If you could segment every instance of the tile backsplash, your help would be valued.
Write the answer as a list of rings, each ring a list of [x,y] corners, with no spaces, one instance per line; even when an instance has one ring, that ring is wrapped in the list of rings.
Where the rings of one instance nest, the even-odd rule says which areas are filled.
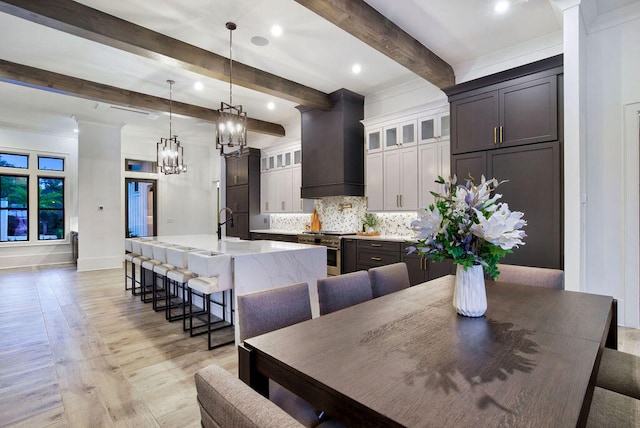
[[[366,198],[344,196],[342,197],[327,197],[315,200],[315,208],[319,215],[323,230],[354,232],[362,230],[362,218],[366,212]],[[414,232],[410,228],[410,222],[418,217],[416,212],[382,212],[374,213],[382,220],[379,229],[381,235],[408,236],[413,236]],[[311,214],[270,214],[270,228],[274,230],[301,232],[310,226]]]

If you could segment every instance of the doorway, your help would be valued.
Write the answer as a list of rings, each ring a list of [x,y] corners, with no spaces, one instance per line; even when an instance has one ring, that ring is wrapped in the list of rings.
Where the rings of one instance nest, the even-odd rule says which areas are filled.
[[[156,208],[157,204],[156,196],[157,180],[147,179],[141,179],[125,178],[125,227],[126,237],[136,237],[157,236]]]

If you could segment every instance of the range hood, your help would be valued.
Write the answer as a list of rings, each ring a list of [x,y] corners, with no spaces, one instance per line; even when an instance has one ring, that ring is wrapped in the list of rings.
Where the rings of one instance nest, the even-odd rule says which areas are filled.
[[[364,127],[360,121],[364,119],[364,97],[345,89],[341,89],[330,94],[333,105],[332,109],[327,111],[300,106],[296,107],[301,113],[302,183],[301,198],[320,198],[330,196],[364,196]]]

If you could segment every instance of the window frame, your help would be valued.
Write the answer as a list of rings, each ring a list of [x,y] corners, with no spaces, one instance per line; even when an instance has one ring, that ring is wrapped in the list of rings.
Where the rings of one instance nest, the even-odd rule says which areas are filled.
[[[1,173],[0,171],[0,177],[26,178],[27,182],[26,191],[26,208],[20,208],[18,209],[26,211],[26,228],[27,226],[26,235],[26,239],[22,240],[8,240],[10,239],[3,240],[0,235],[0,243],[4,244],[8,243],[21,242],[29,242],[30,236],[30,203],[29,205],[30,197],[30,176],[27,174],[15,174]],[[0,216],[3,210],[8,212],[12,208],[8,207],[2,207],[0,204]],[[5,167],[8,168],[13,168],[11,167]]]
[[[65,202],[65,177],[44,175],[46,176],[38,175],[37,178],[37,188],[38,192],[37,197],[37,218],[38,230],[37,237],[38,241],[57,241],[64,240],[66,236],[66,225],[65,221],[66,217]],[[60,180],[62,184],[62,208],[43,208],[41,205],[40,179]],[[53,211],[62,212],[62,238],[42,238],[43,235],[40,228],[41,222],[41,211]],[[49,171],[47,170],[39,170],[42,171]]]

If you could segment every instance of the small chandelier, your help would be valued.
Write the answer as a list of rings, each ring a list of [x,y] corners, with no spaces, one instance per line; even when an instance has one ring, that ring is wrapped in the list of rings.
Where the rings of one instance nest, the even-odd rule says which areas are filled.
[[[231,22],[227,22],[226,27],[230,32],[230,63],[229,72],[230,94],[230,103],[221,102],[221,107],[218,111],[219,115],[216,125],[216,149],[219,149],[221,155],[229,154],[235,151],[240,152],[247,145],[246,132],[246,125],[247,115],[240,104],[234,107],[232,97],[232,33],[236,28],[236,24]]]
[[[183,148],[177,138],[177,135],[172,135],[172,87],[175,82],[172,80],[167,80],[170,86],[169,122],[169,138],[160,138],[160,142],[157,143],[157,164],[161,172],[166,175],[173,174],[187,173],[187,167],[184,163],[183,154]]]

